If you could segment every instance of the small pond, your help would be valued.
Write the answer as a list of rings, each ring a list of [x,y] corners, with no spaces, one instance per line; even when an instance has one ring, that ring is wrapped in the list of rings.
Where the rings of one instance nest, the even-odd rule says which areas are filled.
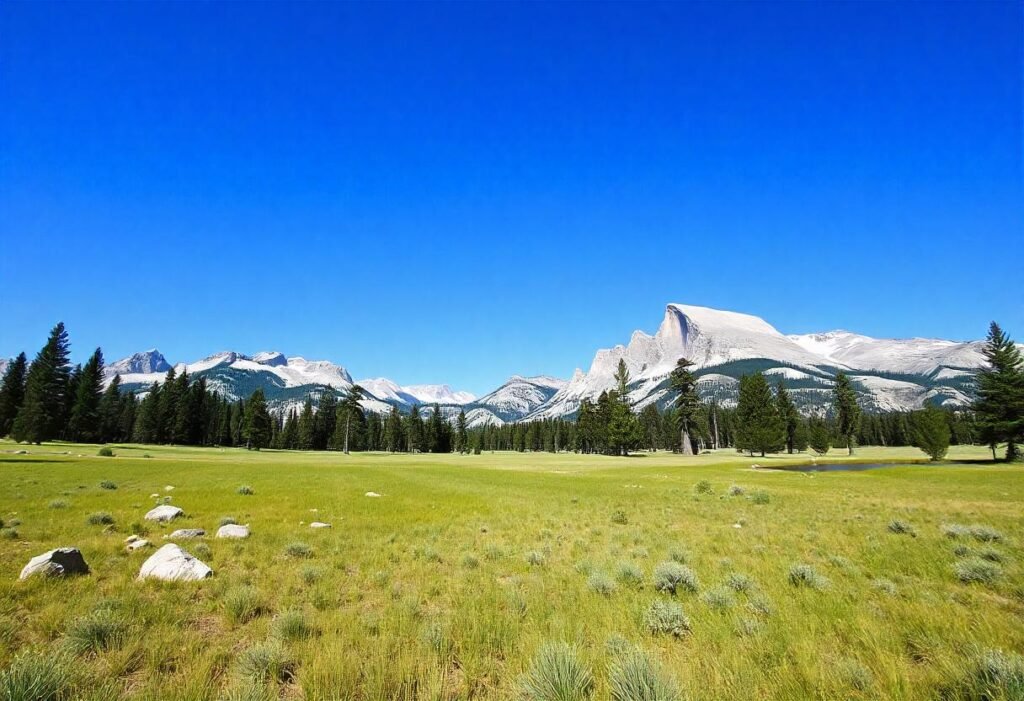
[[[789,471],[804,472],[863,471],[880,468],[918,466],[924,465],[921,463],[869,463],[865,464],[851,463],[819,463],[815,464],[773,467],[769,469],[777,469]],[[938,465],[928,465],[934,467],[943,466],[942,464]],[[948,467],[948,463],[943,465]]]

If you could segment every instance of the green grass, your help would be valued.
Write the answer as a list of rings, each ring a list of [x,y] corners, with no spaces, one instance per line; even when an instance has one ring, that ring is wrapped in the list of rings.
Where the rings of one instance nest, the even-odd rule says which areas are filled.
[[[75,698],[214,700],[225,698],[383,699],[508,699],[550,683],[594,699],[624,698],[663,686],[691,699],[899,698],[908,700],[978,698],[978,688],[994,687],[993,698],[1019,698],[1024,638],[1024,468],[970,464],[811,474],[749,469],[809,461],[809,456],[746,458],[729,451],[687,458],[663,453],[626,458],[566,454],[356,455],[115,445],[112,457],[98,457],[98,446],[28,446],[26,456],[0,451],[0,520],[18,525],[16,539],[0,539],[0,684],[23,688],[35,674],[54,673],[39,683],[62,690],[72,683],[36,660],[73,658]],[[152,506],[151,493],[169,496],[187,515],[168,525],[144,523],[154,544],[177,528],[206,528],[208,538],[179,543],[215,569],[213,579],[172,585],[135,579],[146,554],[125,552],[123,541]],[[58,546],[80,547],[93,574],[65,580],[16,580],[28,558]],[[667,562],[689,569],[696,592],[670,567],[676,593],[656,589],[655,569]],[[219,540],[211,537],[226,514],[253,529],[246,541]],[[917,450],[863,448],[856,460],[923,460]],[[949,458],[984,460],[987,450],[953,448]],[[311,521],[331,522],[334,529],[309,529]],[[114,522],[87,525],[99,513]],[[836,454],[818,462],[845,462]],[[99,487],[112,478],[117,490]]]

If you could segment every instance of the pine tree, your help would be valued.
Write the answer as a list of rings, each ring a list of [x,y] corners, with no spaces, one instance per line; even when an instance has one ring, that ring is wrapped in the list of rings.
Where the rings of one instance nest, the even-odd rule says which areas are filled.
[[[1002,330],[996,322],[992,322],[983,352],[988,366],[977,374],[978,388],[977,400],[974,405],[981,436],[990,445],[995,459],[995,445],[1000,442],[1006,442],[1006,460],[1010,462],[1019,459],[1018,443],[1024,442],[1024,362],[1016,345]]]
[[[464,453],[468,452],[467,420],[466,415],[464,410],[460,410],[457,420],[456,427],[456,450],[460,453]]]
[[[680,428],[680,452],[685,456],[693,455],[690,437],[690,426],[700,406],[700,400],[696,390],[696,378],[690,369],[694,364],[684,357],[678,359],[675,369],[670,374],[670,386],[677,393],[674,403]]]
[[[418,452],[422,450],[424,429],[419,410],[418,405],[413,405],[407,420],[407,428],[406,433],[408,441],[408,448],[409,452]]]
[[[789,454],[793,454],[797,443],[797,435],[800,423],[800,419],[799,414],[786,389],[781,379],[777,382],[776,395],[776,400],[779,414],[785,424],[786,440],[786,449]]]
[[[362,419],[362,412],[360,403],[364,396],[365,392],[361,386],[357,384],[353,384],[343,392],[339,408],[339,415],[343,414],[345,430],[344,435],[344,453],[347,455],[350,451],[351,428],[353,419],[358,414],[357,420]]]
[[[65,414],[69,377],[69,347],[68,336],[62,321],[53,328],[46,344],[39,352],[29,368],[26,377],[24,401],[15,419],[11,433],[15,440],[38,443],[59,436]]]
[[[78,379],[75,398],[71,409],[68,430],[68,435],[71,440],[79,442],[94,442],[100,439],[102,418],[100,412],[100,404],[103,394],[103,373],[104,363],[101,349],[97,348],[82,369]]]
[[[945,457],[949,447],[951,434],[946,414],[932,406],[914,414],[914,445],[930,456],[932,461],[937,461]]]
[[[299,415],[297,428],[298,442],[297,447],[301,450],[313,450],[316,431],[314,411],[311,397],[307,396],[302,409]]]
[[[0,437],[10,434],[15,419],[24,402],[27,371],[27,358],[23,351],[7,367],[0,383]]]
[[[396,406],[392,406],[385,423],[386,442],[387,450],[392,453],[401,451],[404,446],[401,416]]]
[[[848,377],[845,373],[840,372],[836,374],[834,393],[834,399],[839,435],[846,441],[849,455],[854,455],[856,436],[861,420],[861,410],[857,402],[856,393]]]
[[[828,453],[831,447],[831,435],[825,422],[819,419],[815,419],[809,424],[808,435],[808,441],[811,448],[819,455],[824,455]]]
[[[336,428],[338,409],[338,400],[332,387],[327,387],[321,392],[317,410],[315,428],[314,449],[319,450],[327,449],[335,432]]]
[[[767,452],[778,452],[785,446],[785,422],[779,414],[775,399],[763,373],[741,376],[739,388],[738,404],[736,411],[738,423],[735,444],[737,448],[751,453],[760,452],[763,458]]]
[[[100,401],[98,410],[100,426],[100,432],[99,442],[109,442],[123,440],[120,434],[122,404],[120,390],[121,380],[119,374],[114,376],[110,383],[104,391]]]
[[[268,446],[271,438],[271,418],[267,409],[265,397],[262,388],[257,388],[245,404],[244,425],[244,433],[247,449],[258,450]]]

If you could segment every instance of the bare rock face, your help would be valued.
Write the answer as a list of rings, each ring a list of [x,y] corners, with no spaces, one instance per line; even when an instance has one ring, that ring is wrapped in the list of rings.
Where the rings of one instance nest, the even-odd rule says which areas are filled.
[[[219,527],[216,536],[218,538],[230,538],[239,539],[248,538],[250,534],[250,530],[248,525],[230,524]]]
[[[35,575],[40,575],[48,577],[89,574],[89,568],[78,548],[65,547],[52,550],[35,557],[24,567],[19,578],[23,580]]]
[[[201,529],[178,529],[171,533],[167,538],[172,539],[188,539],[197,538],[205,536],[205,530]]]
[[[156,507],[148,512],[144,518],[147,520],[161,522],[167,522],[185,514],[181,508],[167,504]]]
[[[207,565],[182,549],[177,544],[169,543],[163,546],[144,562],[141,568],[138,579],[143,580],[152,578],[167,581],[195,581],[204,579],[212,576],[213,570]]]

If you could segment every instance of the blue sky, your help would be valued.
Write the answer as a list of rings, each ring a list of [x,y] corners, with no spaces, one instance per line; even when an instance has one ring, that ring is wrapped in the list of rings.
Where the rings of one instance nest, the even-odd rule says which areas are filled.
[[[441,381],[482,394],[513,373],[568,375],[601,348],[626,341],[635,327],[654,331],[669,301],[757,313],[786,333],[844,328],[878,336],[981,337],[993,317],[1024,341],[1022,133],[1022,4],[1007,3],[393,4],[2,3],[0,13],[0,357],[38,349],[55,320],[67,322],[77,360],[101,344],[109,360],[156,345],[175,363],[229,348],[247,353],[267,349],[341,362],[357,377],[384,375],[403,383]]]

